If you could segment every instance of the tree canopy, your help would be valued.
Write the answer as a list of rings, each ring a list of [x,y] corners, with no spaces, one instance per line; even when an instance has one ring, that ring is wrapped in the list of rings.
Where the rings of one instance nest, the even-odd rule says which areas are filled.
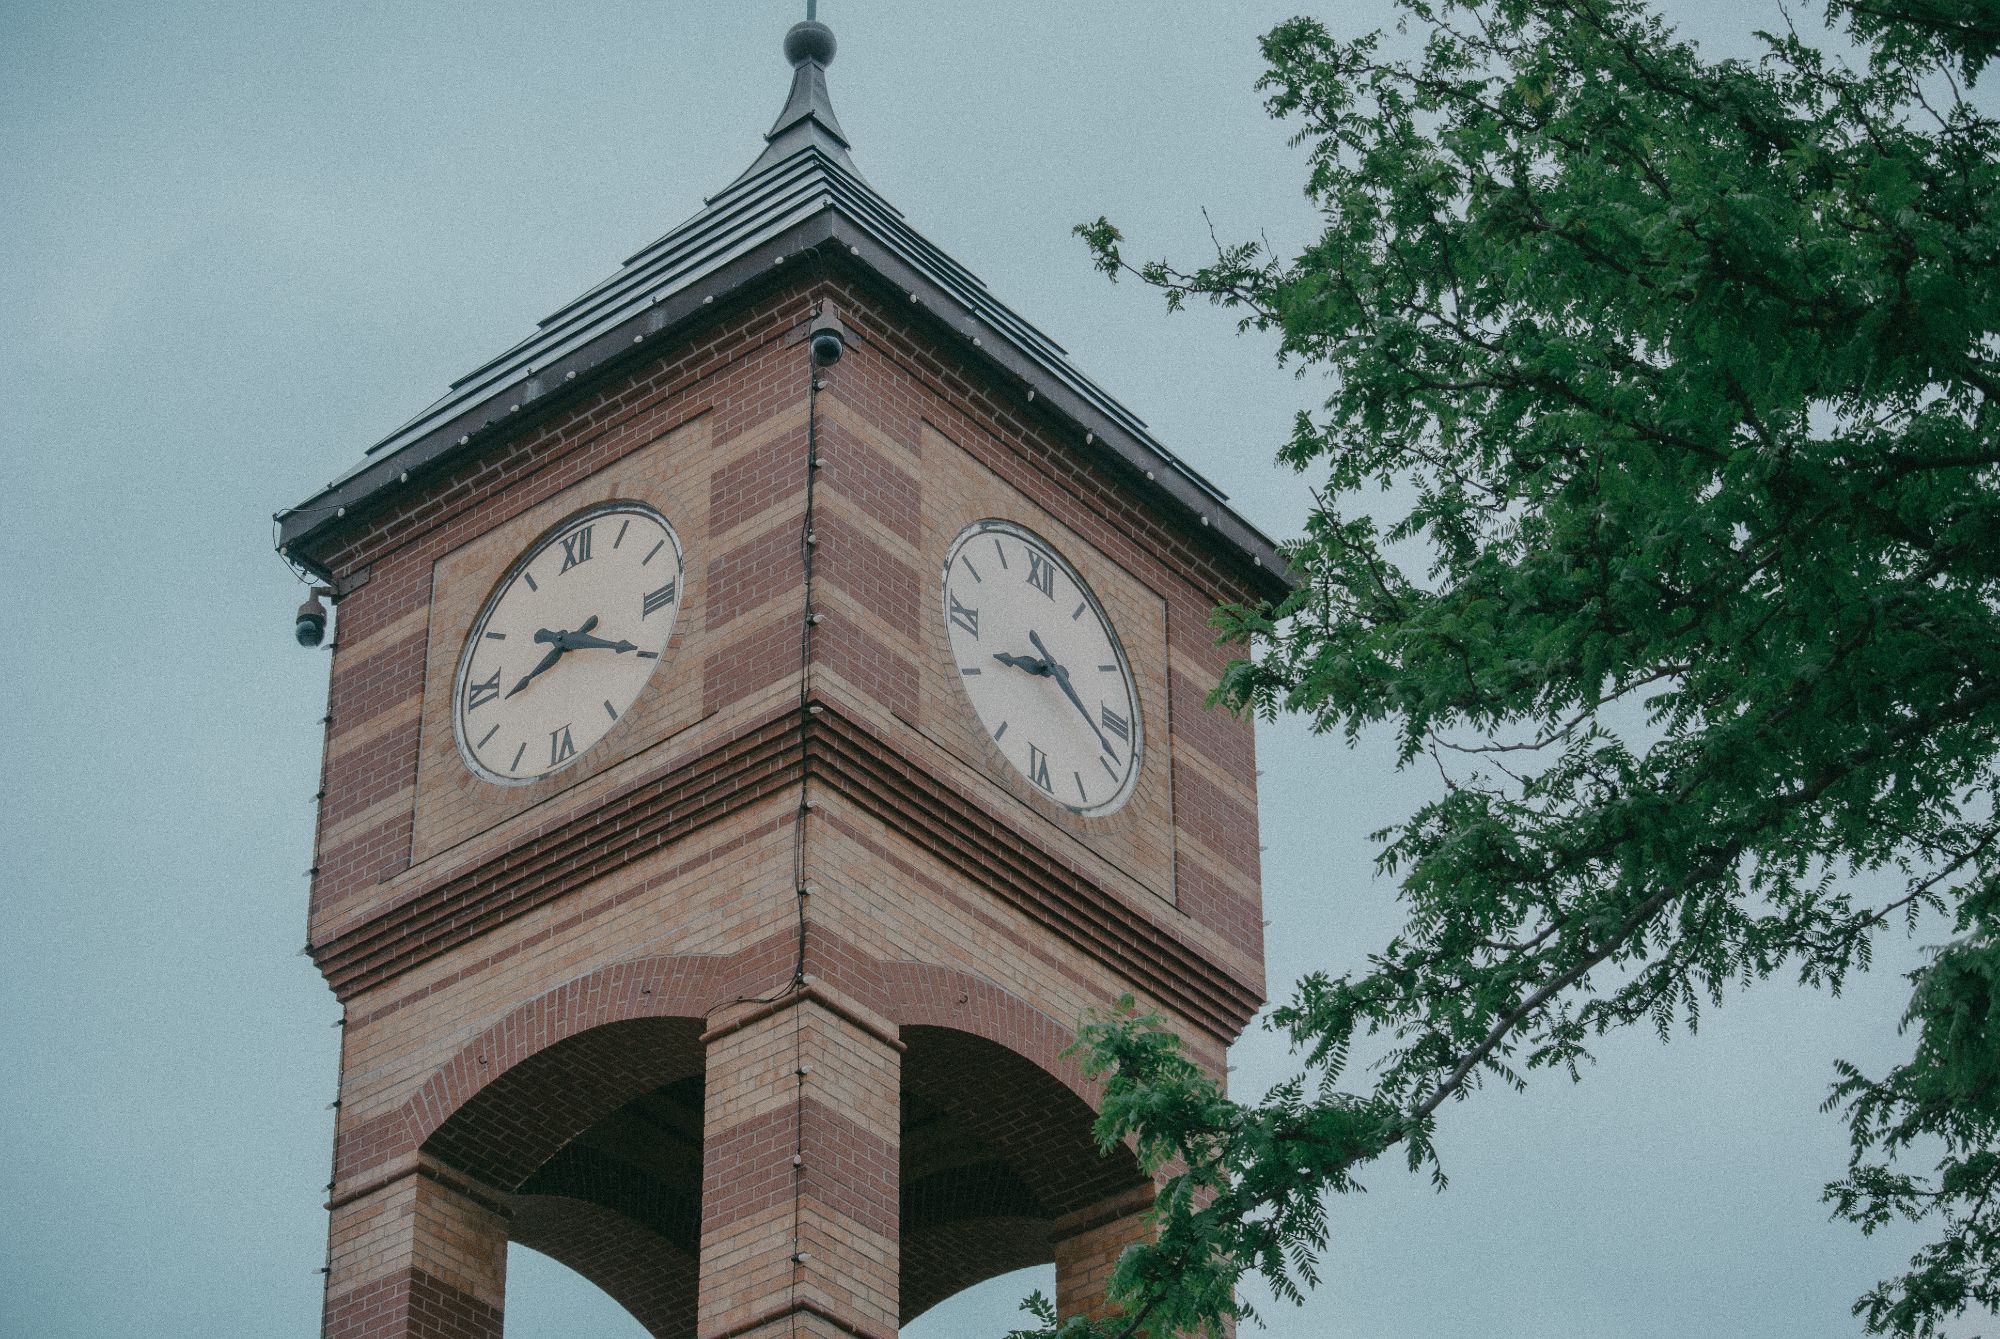
[[[1292,256],[1258,242],[1221,246],[1209,264],[1130,263],[1109,221],[1079,227],[1103,270],[1229,308],[1329,389],[1277,454],[1320,486],[1288,553],[1302,584],[1282,605],[1219,610],[1218,633],[1245,648],[1215,693],[1229,710],[1301,714],[1324,733],[1392,728],[1405,765],[1437,768],[1440,796],[1379,837],[1408,912],[1404,929],[1357,974],[1311,976],[1269,1016],[1301,1058],[1299,1076],[1254,1102],[1228,1099],[1154,1019],[1128,1011],[1091,1022],[1078,1049],[1106,1085],[1099,1137],[1130,1140],[1167,1181],[1152,1242],[1127,1252],[1116,1278],[1124,1318],[1095,1324],[1038,1310],[1039,1334],[1193,1333],[1243,1313],[1234,1286],[1254,1271],[1284,1299],[1313,1284],[1332,1193],[1387,1153],[1442,1178],[1434,1137],[1444,1106],[1483,1084],[1581,1071],[1596,1036],[1638,1023],[1671,1035],[1743,985],[1779,974],[1835,990],[1882,936],[1925,924],[1943,941],[1912,980],[1909,1059],[1884,1075],[1838,1066],[1827,1103],[1849,1123],[1853,1159],[1826,1202],[1865,1232],[1897,1217],[1928,1223],[1930,1244],[1854,1304],[1870,1332],[1926,1337],[1958,1316],[2000,1308],[2000,823],[1993,802],[2000,737],[2000,140],[1967,92],[2000,49],[2000,9],[1990,0],[1828,0],[1824,29],[1769,32],[1757,62],[1708,60],[1637,0],[1398,0],[1407,40],[1339,40],[1310,18],[1288,21],[1263,38],[1268,106],[1307,151],[1319,235]],[[1387,1061],[1355,1074],[1349,1052],[1367,1036],[1388,1041]]]

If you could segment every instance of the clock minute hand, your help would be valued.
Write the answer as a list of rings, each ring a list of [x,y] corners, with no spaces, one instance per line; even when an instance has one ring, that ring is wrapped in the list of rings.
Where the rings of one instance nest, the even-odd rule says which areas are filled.
[[[1083,717],[1098,739],[1104,752],[1115,760],[1118,756],[1104,735],[1096,720],[1087,709],[1073,687],[1067,669],[1054,659],[1035,632],[1031,630],[1029,634],[1030,640],[1045,659],[1060,689]]]
[[[526,688],[532,680],[553,666],[560,660],[566,649],[561,642],[562,634],[558,633],[552,634],[544,628],[535,634],[536,641],[553,643],[552,648],[537,665],[519,680],[505,696],[510,697]]]

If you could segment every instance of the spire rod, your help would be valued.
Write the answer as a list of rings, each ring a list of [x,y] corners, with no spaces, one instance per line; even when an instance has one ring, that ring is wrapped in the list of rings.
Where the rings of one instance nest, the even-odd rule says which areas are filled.
[[[807,21],[816,21],[817,17],[816,11],[817,7],[817,0],[807,0]]]

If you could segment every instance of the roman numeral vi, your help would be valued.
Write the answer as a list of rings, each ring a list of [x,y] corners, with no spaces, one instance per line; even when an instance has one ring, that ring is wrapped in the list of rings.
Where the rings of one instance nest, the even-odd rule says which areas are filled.
[[[1030,743],[1030,779],[1046,792],[1052,793],[1052,783],[1048,757],[1037,747]]]

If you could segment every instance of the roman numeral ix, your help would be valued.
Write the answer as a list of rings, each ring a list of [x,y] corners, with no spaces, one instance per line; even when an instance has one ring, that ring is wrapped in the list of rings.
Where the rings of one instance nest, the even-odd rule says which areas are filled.
[[[467,711],[472,710],[498,697],[500,690],[501,671],[497,668],[490,678],[482,682],[467,683]]]

